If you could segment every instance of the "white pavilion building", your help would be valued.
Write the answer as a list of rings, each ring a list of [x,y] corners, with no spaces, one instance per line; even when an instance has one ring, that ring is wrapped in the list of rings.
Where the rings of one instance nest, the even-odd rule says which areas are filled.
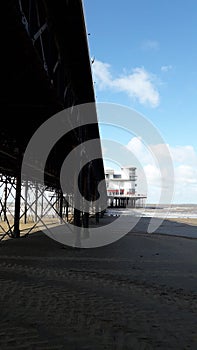
[[[107,187],[108,207],[133,207],[131,208],[140,207],[144,207],[146,197],[148,196],[141,194],[137,193],[136,186],[137,188],[136,178],[137,180],[136,171],[136,167],[128,166],[126,167],[122,167],[120,173],[115,173],[114,169],[106,169],[105,171],[106,189]]]

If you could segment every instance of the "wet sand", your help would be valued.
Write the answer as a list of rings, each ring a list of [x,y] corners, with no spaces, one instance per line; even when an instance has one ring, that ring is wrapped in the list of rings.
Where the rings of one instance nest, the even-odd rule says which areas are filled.
[[[0,245],[0,303],[1,315],[0,338],[0,349],[4,350],[17,349],[55,350],[60,349],[78,350],[85,349],[118,349],[197,349],[197,241],[195,237],[197,228],[190,224],[166,220],[156,233],[150,234],[145,233],[148,223],[147,218],[142,218],[134,230],[118,241],[108,246],[95,249],[76,249],[65,247],[49,238],[41,232],[33,233],[25,238],[4,241]],[[187,237],[177,237],[185,231]],[[175,237],[169,234],[176,231]],[[108,218],[104,218],[103,222],[107,223]]]
[[[187,224],[193,226],[197,226],[197,218],[170,218],[172,219],[168,219],[168,220],[177,222]]]

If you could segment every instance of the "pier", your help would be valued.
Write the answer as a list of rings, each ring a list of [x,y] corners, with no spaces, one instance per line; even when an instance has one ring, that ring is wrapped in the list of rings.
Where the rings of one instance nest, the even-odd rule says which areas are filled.
[[[98,126],[96,108],[94,107],[95,99],[88,45],[87,34],[82,4],[82,0],[58,0],[57,2],[48,0],[10,0],[2,2],[1,15],[1,29],[2,35],[0,60],[2,69],[1,79],[2,91],[0,99],[0,104],[3,112],[1,119],[0,138],[1,136],[0,157],[0,240],[8,237],[19,238],[21,234],[21,230],[32,222],[32,228],[38,222],[45,226],[43,217],[47,204],[53,212],[52,218],[68,220],[68,205],[65,210],[65,218],[63,211],[64,198],[67,194],[72,197],[73,209],[69,204],[69,209],[76,225],[88,224],[88,212],[82,207],[81,211],[75,208],[77,201],[76,193],[63,193],[60,184],[60,176],[61,168],[65,158],[74,148],[88,140],[95,139],[100,140]],[[48,155],[44,171],[44,184],[39,182],[40,172],[43,165],[39,158],[31,159],[31,171],[21,176],[21,167],[25,150],[32,137],[42,124],[57,113],[69,108],[73,111],[76,106],[92,102],[91,115],[92,124],[79,126],[60,138],[52,148],[48,150]],[[97,186],[104,177],[102,154],[100,151],[101,157],[88,163],[79,176],[79,186],[83,197],[87,193],[90,201],[94,201],[97,196]],[[77,118],[83,122],[83,116],[79,109]],[[43,144],[50,137],[46,134],[43,140]],[[66,123],[72,123],[72,118]]]
[[[145,201],[147,197],[145,194],[140,194],[136,192],[137,182],[136,167],[130,166],[126,166],[121,168],[121,172],[119,174],[112,169],[106,169],[105,172],[106,185],[107,189],[107,193],[108,207],[123,208],[127,208],[125,207],[132,208],[141,207],[141,208],[145,206]]]

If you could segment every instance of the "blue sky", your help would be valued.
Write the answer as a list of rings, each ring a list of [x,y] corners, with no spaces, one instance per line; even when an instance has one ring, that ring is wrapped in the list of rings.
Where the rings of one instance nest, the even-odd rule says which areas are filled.
[[[92,68],[96,98],[97,102],[111,102],[127,106],[136,110],[153,123],[160,133],[171,152],[175,174],[175,183],[174,202],[197,203],[197,139],[196,134],[197,118],[197,0],[124,0],[120,1],[114,0],[83,0],[84,10],[88,36],[90,56],[94,61]],[[147,175],[149,183],[149,202],[155,202],[159,192],[159,188],[156,167],[152,163],[148,163],[147,157],[143,157],[143,147],[140,135],[136,136],[118,132],[113,127],[112,129],[101,127],[101,137],[107,137],[111,136],[126,145],[132,144],[132,150],[139,157],[145,172],[149,169]],[[151,175],[150,164],[153,172]]]

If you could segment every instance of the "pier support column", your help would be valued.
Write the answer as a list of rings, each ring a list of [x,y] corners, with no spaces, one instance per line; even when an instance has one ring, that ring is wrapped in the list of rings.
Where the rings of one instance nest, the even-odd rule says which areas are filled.
[[[25,185],[25,196],[24,211],[24,224],[28,223],[27,222],[27,209],[28,211],[27,207],[28,193],[28,181],[26,178]]]
[[[67,199],[66,202],[66,219],[68,223],[69,216],[68,209],[69,209],[69,205]]]
[[[90,213],[87,212],[83,213],[83,227],[84,227],[88,228],[89,226],[89,214]]]
[[[35,219],[34,219],[36,223],[38,220],[38,184],[36,181],[35,186]]]
[[[4,198],[3,213],[3,219],[5,223],[7,219],[6,218],[7,201],[8,187],[7,180],[8,182],[7,177],[6,175],[5,185],[4,192]]]
[[[99,224],[99,212],[96,212],[95,219],[96,217],[96,224]]]
[[[81,211],[77,210],[79,209],[74,208],[74,224],[75,226],[79,226],[80,228],[81,224]]]
[[[63,194],[61,190],[60,189],[59,196],[59,212],[60,222],[62,225],[63,221]]]
[[[44,197],[43,190],[42,188],[41,201],[41,219],[43,217],[44,209]]]
[[[19,238],[20,236],[20,212],[21,194],[21,172],[19,171],[16,177],[16,185],[15,202],[15,207],[14,224],[14,238]]]

